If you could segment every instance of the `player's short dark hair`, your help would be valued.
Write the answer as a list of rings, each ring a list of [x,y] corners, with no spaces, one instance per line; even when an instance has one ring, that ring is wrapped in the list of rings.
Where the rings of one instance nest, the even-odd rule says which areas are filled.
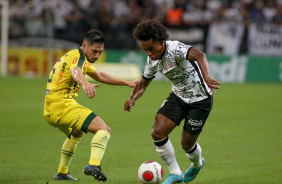
[[[166,29],[163,24],[161,24],[158,20],[154,19],[148,19],[139,23],[135,28],[133,32],[133,35],[136,40],[142,41],[146,41],[150,39],[151,39],[154,41],[163,41],[167,40],[169,36],[167,33]]]
[[[90,43],[92,46],[95,43],[105,43],[106,39],[105,35],[103,34],[104,33],[96,29],[92,29],[88,31],[87,31],[84,36],[84,41],[86,41]]]

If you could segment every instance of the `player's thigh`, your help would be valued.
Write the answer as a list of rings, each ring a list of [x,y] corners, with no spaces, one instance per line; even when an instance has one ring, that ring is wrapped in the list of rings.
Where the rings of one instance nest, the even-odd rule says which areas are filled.
[[[183,105],[184,105],[183,101],[180,100],[174,93],[170,93],[169,97],[165,99],[163,103],[158,111],[156,116],[155,119],[152,132],[152,136],[154,140],[160,140],[167,137],[175,127],[179,125],[184,118],[185,116]]]
[[[159,110],[158,110],[157,114],[161,114],[171,120],[178,126],[185,117],[185,112],[184,107],[185,103],[178,97],[172,92],[173,93],[170,93],[169,97],[165,99]],[[158,122],[162,122],[163,120],[162,116],[156,116],[155,121]]]
[[[177,125],[174,121],[160,113],[157,113],[153,126],[153,129],[151,134],[153,139],[156,141],[159,140],[161,140],[167,137],[171,132]]]
[[[92,121],[97,115],[89,109],[78,104],[75,104],[66,109],[65,108],[65,112],[61,117],[58,123],[58,125],[59,129],[65,133],[66,129],[68,129],[68,131],[76,130],[85,132],[86,134],[88,129],[88,128]]]
[[[96,116],[91,122],[88,127],[88,132],[96,133],[97,131],[102,130],[109,131],[107,132],[111,133],[111,130],[109,126],[107,126],[105,122],[98,116]]]
[[[51,125],[57,128],[66,135],[69,136],[70,136],[73,129],[70,127],[69,127],[68,123],[65,123],[59,120],[64,116],[65,112],[66,111],[59,111],[61,112],[51,113],[53,114],[44,115],[45,120]]]

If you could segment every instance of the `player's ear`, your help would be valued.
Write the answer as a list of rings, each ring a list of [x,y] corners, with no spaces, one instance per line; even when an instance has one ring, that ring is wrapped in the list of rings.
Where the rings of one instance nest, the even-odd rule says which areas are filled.
[[[84,53],[87,43],[86,42],[82,42],[82,44],[81,48]]]

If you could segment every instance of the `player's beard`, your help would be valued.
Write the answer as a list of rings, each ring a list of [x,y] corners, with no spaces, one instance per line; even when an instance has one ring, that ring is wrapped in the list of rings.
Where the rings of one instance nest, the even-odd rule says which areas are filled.
[[[87,56],[87,60],[91,63],[96,63],[94,62],[98,60],[98,58],[88,58]]]

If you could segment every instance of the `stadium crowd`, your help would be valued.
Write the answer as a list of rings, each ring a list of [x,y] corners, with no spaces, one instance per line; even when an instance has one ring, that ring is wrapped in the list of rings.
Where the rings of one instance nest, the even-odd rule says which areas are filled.
[[[59,0],[9,0],[10,4],[9,11],[9,38],[32,37],[52,37],[76,42],[80,42],[85,31],[93,27],[102,30],[107,36],[110,44],[106,44],[108,48],[120,48],[118,49],[136,48],[136,43],[132,36],[132,31],[138,22],[144,19],[151,18],[155,18],[161,21],[165,26],[172,27],[191,27],[201,25],[208,25],[215,21],[243,21],[246,26],[251,22],[266,22],[282,24],[282,0]]]

